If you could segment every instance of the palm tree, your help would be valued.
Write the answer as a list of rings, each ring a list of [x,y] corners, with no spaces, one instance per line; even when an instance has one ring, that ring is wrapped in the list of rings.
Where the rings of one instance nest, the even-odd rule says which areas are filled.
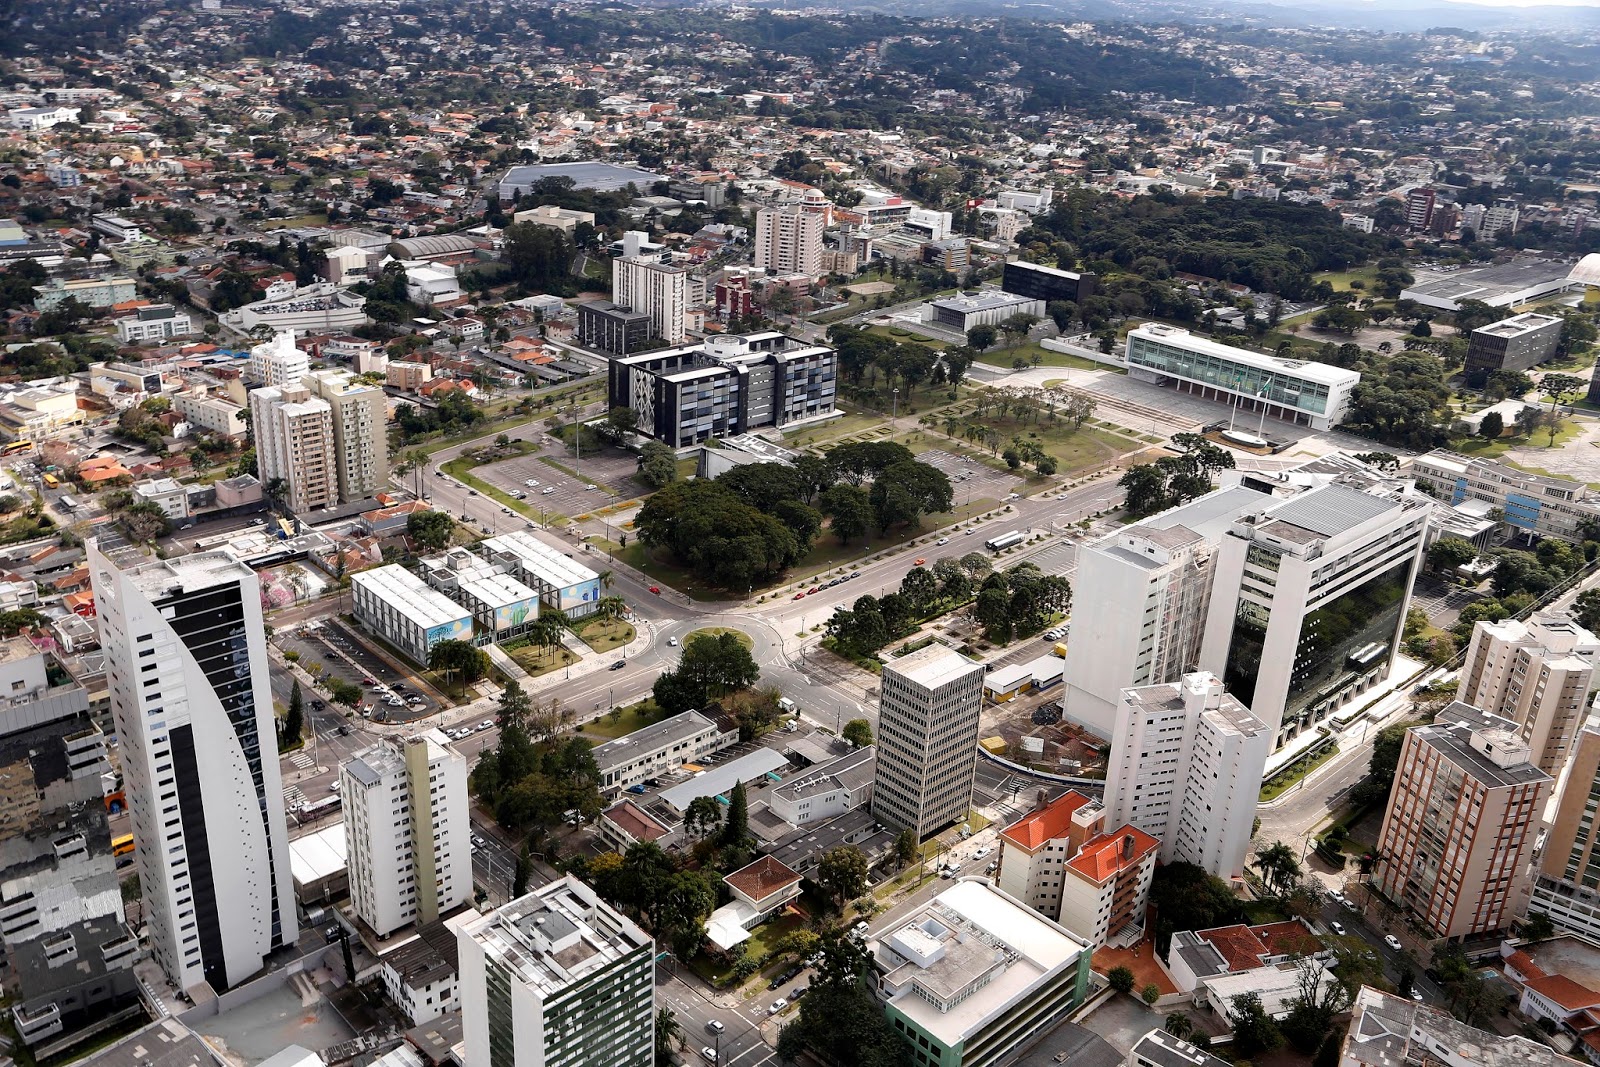
[[[683,1036],[682,1027],[678,1022],[673,1011],[664,1007],[658,1011],[655,1021],[655,1059],[658,1064],[671,1062],[673,1050],[682,1044]]]
[[[602,598],[597,602],[594,615],[604,621],[611,621],[619,618],[628,611],[626,602],[621,596],[607,596]]]
[[[1164,1020],[1163,1029],[1174,1037],[1180,1040],[1186,1040],[1194,1033],[1194,1024],[1189,1015],[1183,1012],[1174,1012],[1167,1015]]]
[[[614,581],[614,574],[612,570],[607,569],[598,573],[598,577],[601,583],[603,588],[609,589]]]
[[[543,612],[529,626],[527,633],[528,640],[545,653],[561,645],[564,622],[556,619],[560,612]]]

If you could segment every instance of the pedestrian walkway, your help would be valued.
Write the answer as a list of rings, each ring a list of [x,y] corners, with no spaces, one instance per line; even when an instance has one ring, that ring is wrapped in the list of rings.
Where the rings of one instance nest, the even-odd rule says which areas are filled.
[[[507,653],[496,644],[491,644],[484,647],[491,660],[497,668],[514,680],[525,690],[529,688],[534,679]]]

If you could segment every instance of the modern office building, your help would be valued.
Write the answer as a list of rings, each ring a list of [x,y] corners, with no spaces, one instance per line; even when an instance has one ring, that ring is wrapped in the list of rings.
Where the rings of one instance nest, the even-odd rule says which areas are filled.
[[[357,916],[379,939],[410,923],[430,924],[471,898],[473,883],[466,759],[438,729],[400,739],[386,739],[360,752],[342,767],[340,775],[351,902]]]
[[[686,314],[689,308],[690,276],[686,269],[670,265],[654,254],[625,255],[613,262],[613,285],[612,304],[649,315],[652,335],[672,344],[682,344],[686,335]]]
[[[876,747],[870,745],[848,752],[834,759],[810,767],[771,788],[765,796],[771,813],[790,825],[796,827],[829,819],[870,804],[876,771]]]
[[[0,939],[13,998],[10,1009],[17,1035],[39,1057],[74,1040],[78,1032],[120,1012],[141,1013],[134,964],[141,954],[137,939],[126,927],[102,778],[111,772],[106,739],[89,714],[88,692],[74,681],[52,683],[51,674],[61,669],[23,637],[0,641],[0,799]]]
[[[1330,429],[1344,420],[1354,388],[1361,381],[1359,372],[1315,362],[1286,359],[1217,342],[1174,326],[1151,322],[1140,326],[1128,333],[1125,356],[1131,378],[1174,387],[1234,406],[1239,410],[1322,430]]]
[[[919,841],[966,815],[970,810],[982,698],[984,666],[936,642],[909,655],[885,663],[882,671],[877,759],[872,810],[880,822],[915,831]]]
[[[1129,824],[1107,833],[1104,805],[1072,790],[1002,830],[997,885],[1002,891],[1081,935],[1097,948],[1111,942],[1121,945],[1134,943],[1143,938],[1149,893],[1160,845],[1156,839]]]
[[[1428,187],[1419,187],[1411,190],[1407,196],[1406,219],[1408,227],[1418,230],[1426,230],[1432,221],[1436,202],[1436,191]]]
[[[689,710],[596,746],[592,753],[600,775],[600,788],[607,792],[623,790],[688,763],[696,763],[738,743],[738,728],[733,724],[724,725],[697,711]]]
[[[338,468],[334,443],[332,405],[313,395],[306,385],[298,381],[288,385],[259,387],[248,394],[252,435],[256,448],[258,475],[265,487],[281,480],[285,488],[283,505],[297,515],[338,504]]]
[[[180,312],[171,304],[157,304],[139,308],[133,315],[117,319],[116,324],[119,342],[123,344],[130,344],[153,340],[159,341],[191,333],[192,319],[186,312]]]
[[[618,306],[609,301],[595,300],[577,304],[577,338],[582,345],[620,356],[624,356],[646,345],[653,335],[651,316],[646,312]]]
[[[357,621],[419,664],[426,664],[431,647],[443,640],[471,641],[474,631],[471,612],[430,587],[419,577],[397,564],[361,571],[351,576],[352,611]]]
[[[1514,722],[1455,701],[1440,713],[1433,724],[1407,730],[1378,841],[1372,884],[1434,938],[1476,937],[1507,929],[1512,919],[1523,914],[1532,875],[1533,848],[1553,779],[1532,762],[1530,750]]]
[[[1221,539],[1212,565],[1215,577],[1199,665],[1223,678],[1228,690],[1273,731],[1275,748],[1315,725],[1387,677],[1402,636],[1411,587],[1423,551],[1433,499],[1381,482],[1363,489],[1333,481],[1241,515]]]
[[[206,551],[161,561],[112,562],[92,539],[86,545],[125,786],[135,836],[149,947],[173,983],[184,991],[206,986],[219,993],[255,975],[269,952],[294,944],[298,935],[258,578],[253,570],[225,551]]]
[[[1592,716],[1578,733],[1564,774],[1559,778],[1559,794],[1539,862],[1528,912],[1546,914],[1557,927],[1600,941],[1600,733],[1600,716]]]
[[[1458,693],[1463,702],[1516,723],[1523,739],[1530,747],[1534,764],[1554,778],[1559,778],[1588,712],[1589,699],[1600,684],[1594,673],[1600,658],[1600,640],[1567,614],[1546,612],[1533,615],[1529,620],[1479,621],[1474,627],[1462,669]]]
[[[459,986],[466,1063],[481,1067],[650,1067],[654,1062],[654,943],[649,936],[599,898],[586,884],[570,874],[458,928]]]
[[[833,412],[837,386],[837,357],[831,347],[796,345],[779,332],[711,336],[703,344],[611,359],[607,395],[611,407],[631,407],[640,414],[639,431],[676,449],[765,427],[782,427],[806,420],[828,416]]]
[[[274,334],[273,339],[252,347],[246,373],[247,380],[256,385],[281,387],[295,384],[310,371],[310,360],[308,354],[297,348],[294,342],[296,333],[292,330],[284,330]]]
[[[469,609],[474,620],[474,630],[481,635],[492,635],[497,642],[524,634],[539,614],[540,594],[515,577],[512,567],[475,554],[470,548],[457,546],[438,556],[421,560],[422,574],[428,584]]]
[[[1470,384],[1480,385],[1490,372],[1499,370],[1526,371],[1556,355],[1565,323],[1558,317],[1528,311],[1475,329],[1470,334],[1464,370]]]
[[[1110,738],[1123,688],[1173,682],[1197,667],[1212,590],[1212,563],[1218,541],[1238,516],[1271,500],[1270,495],[1242,486],[1230,486],[1145,519],[1081,547],[1073,591],[1079,604],[1096,604],[1095,625],[1075,628],[1064,660],[1065,716],[1103,738]]]
[[[1106,821],[1111,825],[1129,824],[1160,841],[1160,862],[1191,862],[1224,879],[1242,877],[1266,759],[1271,749],[1272,729],[1229,693],[1215,675],[1198,671],[1184,676],[1179,682],[1125,689],[1113,732],[1105,788]]]
[[[527,531],[513,531],[507,534],[484,539],[475,546],[484,557],[535,590],[543,607],[563,612],[570,619],[579,619],[594,612],[603,593],[600,575]]]
[[[370,499],[386,489],[388,479],[387,399],[381,387],[358,381],[348,370],[324,370],[305,374],[300,382],[329,406],[338,495],[341,504]]]
[[[992,1067],[1003,1062],[1053,1028],[1086,999],[1090,988],[1091,943],[978,878],[965,878],[869,939],[866,947],[873,966],[870,980],[888,1021],[906,1044],[910,1061],[920,1067]]]
[[[1453,506],[1468,500],[1478,500],[1501,510],[1503,522],[1519,530],[1542,537],[1552,536],[1576,543],[1591,539],[1594,530],[1600,530],[1600,497],[1583,482],[1529,473],[1497,461],[1473,458],[1443,450],[1435,450],[1410,460],[1407,472],[1431,488],[1439,499]]]
[[[933,299],[924,304],[924,321],[963,334],[980,325],[996,326],[1017,315],[1024,315],[1042,318],[1045,312],[1045,302],[1036,298],[1020,296],[996,290],[982,290]]]
[[[1046,302],[1059,301],[1080,302],[1096,292],[1098,277],[1091,273],[1079,273],[1018,260],[1005,263],[1000,287],[1006,293]]]
[[[757,209],[754,252],[754,264],[758,269],[781,275],[799,274],[815,280],[822,272],[821,265],[825,219],[822,214],[805,210],[798,204],[782,207],[766,207]]]

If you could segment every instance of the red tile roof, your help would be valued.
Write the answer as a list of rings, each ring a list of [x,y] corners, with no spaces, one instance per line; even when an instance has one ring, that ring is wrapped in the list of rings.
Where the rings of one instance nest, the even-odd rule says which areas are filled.
[[[753,900],[759,901],[801,880],[801,875],[778,860],[770,856],[764,856],[745,867],[724,877],[725,883]]]
[[[1543,996],[1570,1012],[1576,1012],[1588,1007],[1600,1005],[1600,995],[1571,979],[1559,974],[1554,974],[1534,979],[1526,983],[1527,988]]]
[[[1252,970],[1262,966],[1263,957],[1268,954],[1267,947],[1249,927],[1241,924],[1204,931],[1197,935],[1210,942],[1225,959],[1230,971],[1241,971]]]
[[[643,842],[654,841],[666,835],[670,831],[647,813],[630,802],[624,801],[605,811],[604,816],[616,825],[625,833],[636,841]]]
[[[1035,851],[1051,840],[1066,837],[1072,825],[1072,816],[1080,807],[1089,802],[1088,798],[1074,791],[1069,791],[1048,806],[1025,817],[1002,831],[1002,836],[1029,852]]]
[[[1290,921],[1260,925],[1252,928],[1252,932],[1262,941],[1272,955],[1283,955],[1310,954],[1323,950],[1324,944],[1300,921]]]
[[[1124,868],[1137,866],[1158,849],[1161,842],[1129,824],[1113,832],[1099,835],[1084,844],[1078,853],[1067,862],[1071,867],[1098,884],[1102,884]]]

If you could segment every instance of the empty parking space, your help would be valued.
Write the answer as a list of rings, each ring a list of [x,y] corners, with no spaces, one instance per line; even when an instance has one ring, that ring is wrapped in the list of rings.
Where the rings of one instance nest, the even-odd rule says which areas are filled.
[[[996,471],[982,463],[967,457],[962,457],[941,449],[930,449],[918,454],[917,459],[942,471],[950,478],[957,504],[968,499],[988,497],[998,500],[1017,490],[1021,480],[1009,475]]]
[[[1034,564],[1045,574],[1071,577],[1075,573],[1077,552],[1077,543],[1070,541],[1051,542],[1039,550],[1023,557],[1016,562],[1026,562]],[[1007,566],[1015,565],[1008,561]]]
[[[522,504],[536,514],[558,514],[570,517],[591,512],[606,505],[611,499],[603,488],[586,489],[587,484],[610,485],[602,480],[598,472],[591,473],[589,460],[574,468],[570,458],[555,460],[565,466],[579,471],[582,481],[541,460],[538,455],[529,455],[476,468],[473,474],[509,494],[523,493]]]

